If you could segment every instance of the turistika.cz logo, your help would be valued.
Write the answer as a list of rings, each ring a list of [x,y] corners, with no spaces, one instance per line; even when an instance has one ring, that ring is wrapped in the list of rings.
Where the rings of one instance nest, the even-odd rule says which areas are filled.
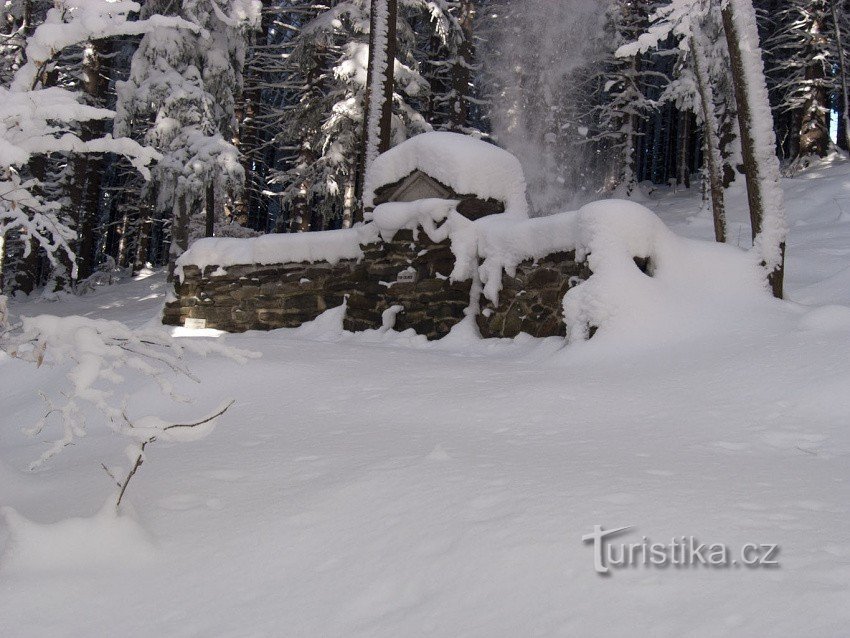
[[[726,568],[730,567],[765,568],[778,568],[779,545],[766,543],[745,543],[737,552],[724,543],[701,543],[693,536],[675,536],[668,543],[653,542],[644,535],[639,542],[627,543],[614,543],[613,538],[634,529],[634,525],[604,530],[601,525],[595,525],[591,534],[582,535],[582,541],[593,545],[594,569],[601,574],[609,574],[612,568],[639,567],[677,568],[700,567]]]

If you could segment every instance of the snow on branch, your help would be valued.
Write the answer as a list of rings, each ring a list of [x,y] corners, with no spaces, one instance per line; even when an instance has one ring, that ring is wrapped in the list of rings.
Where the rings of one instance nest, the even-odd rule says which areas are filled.
[[[202,355],[215,354],[242,363],[260,354],[227,346],[211,340],[180,340],[161,329],[134,330],[119,322],[75,316],[63,317],[42,315],[34,317],[23,317],[19,326],[0,333],[0,346],[12,356],[40,366],[44,364],[67,366],[67,387],[55,396],[41,395],[47,406],[46,414],[27,432],[34,436],[42,433],[52,417],[58,420],[59,435],[31,466],[33,470],[85,435],[84,407],[92,407],[105,417],[111,430],[138,441],[140,432],[144,431],[146,439],[154,434],[153,429],[162,430],[169,425],[157,417],[148,417],[134,422],[126,416],[127,393],[120,393],[127,373],[138,373],[154,381],[163,393],[175,400],[186,400],[176,394],[171,377],[176,375],[200,382],[187,366],[183,357],[188,353]]]
[[[140,3],[121,0],[59,0],[47,14],[46,19],[27,40],[26,53],[27,62],[17,71],[11,87],[16,91],[26,91],[36,88],[40,72],[62,49],[88,41],[123,35],[134,35],[165,27],[183,28],[198,32],[201,27],[180,17],[159,15],[152,19],[129,21],[130,14],[139,12]]]
[[[183,28],[198,32],[200,27],[179,17],[155,16],[148,20],[129,21],[129,16],[140,9],[139,3],[122,0],[60,0],[48,12],[45,20],[26,40],[26,62],[17,70],[9,88],[0,87],[0,229],[4,233],[11,230],[23,231],[47,252],[48,257],[56,264],[56,253],[64,252],[72,264],[72,277],[76,277],[76,263],[68,241],[77,235],[57,218],[57,205],[44,201],[37,193],[38,182],[34,180],[23,181],[17,173],[35,155],[54,153],[113,153],[125,156],[147,180],[150,176],[148,165],[162,157],[159,153],[128,138],[113,138],[110,134],[87,142],[70,131],[74,122],[109,119],[115,116],[113,111],[80,103],[77,95],[62,88],[39,86],[43,71],[64,48],[89,41],[119,35],[137,34],[164,27]],[[27,241],[25,251],[33,248]]]

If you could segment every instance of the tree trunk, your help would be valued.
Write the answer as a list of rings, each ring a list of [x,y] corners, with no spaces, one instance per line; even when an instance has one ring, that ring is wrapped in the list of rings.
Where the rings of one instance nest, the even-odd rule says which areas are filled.
[[[215,228],[215,188],[212,179],[206,189],[205,216],[205,237],[213,237]]]
[[[722,10],[724,30],[729,49],[732,75],[738,109],[738,115],[753,241],[768,273],[768,282],[775,297],[782,298],[783,286],[786,228],[784,208],[784,198],[780,182],[779,162],[775,152],[776,143],[772,116],[763,69],[754,9],[751,0],[729,0]]]
[[[703,137],[705,160],[708,174],[711,197],[715,237],[716,241],[722,243],[726,241],[727,232],[725,206],[725,198],[722,169],[722,162],[712,88],[703,51],[696,39],[692,36],[690,40],[690,46],[693,57],[693,65],[703,118]]]
[[[843,139],[839,141],[840,145],[843,141],[843,146],[845,150],[850,150],[850,98],[848,95],[848,70],[838,12],[836,5],[840,0],[830,0],[830,6],[839,60],[839,78],[841,86],[842,106]]]
[[[803,106],[800,133],[800,141],[799,156],[816,155],[824,158],[829,147],[829,95],[825,85],[826,79],[825,61],[819,59],[813,59],[805,71],[806,82],[809,86],[809,97]],[[820,12],[812,11],[812,18],[807,34],[813,43],[818,43],[824,41],[823,26]]]
[[[690,159],[689,155],[691,134],[691,112],[683,110],[679,112],[677,132],[677,184],[690,189]]]
[[[371,0],[368,68],[365,96],[365,109],[361,171],[363,179],[370,164],[379,154],[388,150],[391,142],[392,109],[394,89],[394,67],[396,52],[397,0]],[[362,210],[356,210],[356,221],[362,221]],[[362,183],[358,193],[358,199],[362,199]]]
[[[141,208],[140,223],[137,232],[137,239],[135,249],[133,268],[134,273],[139,271],[147,265],[149,258],[151,236],[153,223],[151,209],[147,203],[144,203]]]
[[[176,259],[188,249],[189,231],[189,206],[186,194],[179,196],[176,204],[177,210],[173,218],[171,229],[171,240],[169,249],[168,270],[168,278],[172,281]]]
[[[476,13],[474,0],[460,0],[458,4],[458,21],[463,34],[463,41],[459,44],[455,59],[452,66],[451,75],[453,98],[450,116],[451,130],[461,130],[469,124],[468,101],[470,86],[470,70],[474,62],[474,53],[473,26]]]
[[[355,180],[353,175],[349,174],[346,179],[343,200],[342,228],[348,228],[352,226],[354,216],[355,200]]]
[[[76,252],[77,278],[84,279],[90,276],[94,270],[95,254],[95,234],[103,174],[105,166],[103,154],[80,153],[73,160],[73,172],[70,195],[77,232]],[[109,45],[106,41],[88,42],[84,50],[82,66],[82,87],[88,103],[97,106],[105,105],[108,83]],[[98,119],[81,123],[80,137],[84,142],[102,137],[106,132],[106,120]]]

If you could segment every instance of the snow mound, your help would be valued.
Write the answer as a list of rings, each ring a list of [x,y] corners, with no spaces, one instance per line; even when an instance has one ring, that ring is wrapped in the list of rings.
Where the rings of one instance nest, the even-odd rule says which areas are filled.
[[[397,182],[418,169],[449,187],[459,194],[473,194],[485,199],[491,198],[505,203],[507,213],[524,217],[528,217],[528,207],[526,199],[526,183],[520,163],[512,154],[492,144],[461,134],[446,132],[430,132],[415,136],[378,156],[369,166],[364,187],[364,205],[368,208],[374,207],[374,193],[380,187]]]
[[[10,507],[0,509],[9,531],[9,541],[0,561],[0,569],[5,573],[21,573],[90,570],[94,567],[104,567],[118,570],[127,567],[145,564],[153,558],[155,549],[148,535],[135,520],[128,516],[116,514],[114,502],[109,501],[100,512],[89,518],[70,518],[51,524],[40,524],[26,518]]]
[[[575,246],[578,260],[586,257],[593,276],[566,292],[563,305],[570,341],[579,341],[587,338],[591,329],[596,328],[600,339],[630,346],[643,343],[674,343],[712,332],[733,330],[765,316],[770,307],[780,303],[770,296],[758,255],[728,245],[682,238],[670,231],[654,213],[640,205],[625,201],[609,200],[586,205],[575,213]],[[636,257],[649,259],[649,274],[642,272],[635,262]]]

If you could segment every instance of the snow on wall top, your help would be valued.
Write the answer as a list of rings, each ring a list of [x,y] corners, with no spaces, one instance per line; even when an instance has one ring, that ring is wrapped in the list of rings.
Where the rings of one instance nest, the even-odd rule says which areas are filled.
[[[327,261],[335,264],[344,259],[360,259],[363,254],[360,245],[364,238],[363,226],[357,228],[325,231],[313,233],[268,234],[253,238],[204,238],[196,241],[176,261],[176,273],[182,277],[182,267],[189,265],[197,266],[202,270],[209,266],[258,265],[269,265],[290,262],[308,262]]]
[[[446,185],[459,194],[473,194],[485,199],[491,198],[505,203],[507,214],[528,217],[528,207],[526,199],[526,183],[520,163],[511,153],[494,145],[465,135],[448,132],[428,132],[411,138],[377,157],[369,166],[364,187],[364,205],[368,208],[374,206],[374,194],[378,188],[399,181],[417,169]]]

